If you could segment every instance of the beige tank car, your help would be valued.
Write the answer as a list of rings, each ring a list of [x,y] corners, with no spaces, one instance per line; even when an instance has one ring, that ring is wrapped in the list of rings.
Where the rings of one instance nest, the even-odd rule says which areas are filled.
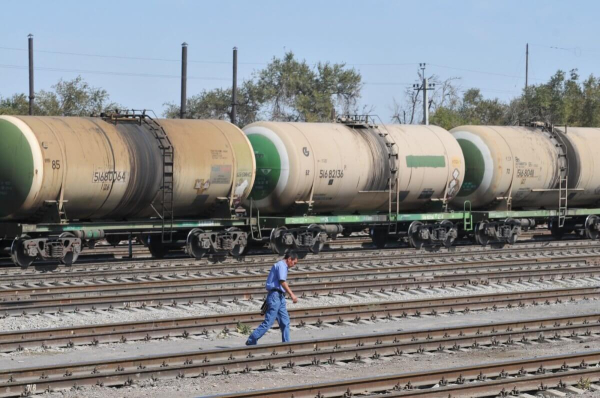
[[[466,168],[465,180],[460,191],[453,201],[456,206],[461,208],[464,201],[470,201],[474,209],[506,209],[509,197],[512,209],[555,209],[559,207],[559,194],[561,170],[569,189],[568,204],[574,206],[584,206],[594,204],[600,200],[600,168],[595,167],[594,156],[600,149],[600,128],[568,128],[565,135],[565,129],[557,128],[554,133],[535,127],[467,126],[462,126],[450,130],[461,147],[465,158]]]
[[[157,141],[144,123],[110,123],[99,118],[59,117],[0,116],[0,135],[3,143],[0,147],[0,219],[40,221],[51,209],[50,203],[62,203],[68,219],[102,219],[145,218],[157,215],[151,204],[156,202],[162,179],[162,154]],[[232,124],[221,121],[179,120],[157,120],[166,132],[175,150],[173,211],[177,217],[190,217],[209,214],[220,199],[232,196],[239,202],[247,197],[253,185],[255,165],[251,146],[243,132]]]
[[[358,212],[364,214],[389,211],[390,193],[390,179],[397,177],[398,206],[401,213],[425,208],[433,202],[450,199],[459,192],[464,173],[464,163],[460,147],[448,132],[436,126],[382,125],[378,127],[370,125],[347,125],[340,123],[298,123],[256,122],[243,128],[253,146],[257,164],[257,177],[252,195],[253,205],[265,214],[284,214],[306,203],[310,204],[314,213],[349,213]]]

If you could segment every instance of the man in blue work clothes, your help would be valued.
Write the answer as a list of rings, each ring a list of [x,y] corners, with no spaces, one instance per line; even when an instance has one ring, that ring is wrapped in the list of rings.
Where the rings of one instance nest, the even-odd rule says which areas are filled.
[[[296,253],[292,251],[285,254],[284,259],[279,261],[272,266],[266,282],[266,290],[268,291],[267,300],[267,310],[265,314],[265,320],[255,329],[246,342],[246,345],[256,345],[258,340],[270,329],[276,319],[277,319],[282,335],[282,342],[290,342],[290,319],[287,311],[286,304],[285,293],[287,292],[292,299],[293,303],[297,303],[298,300],[290,288],[287,282],[288,269],[294,267],[298,261],[298,257]]]

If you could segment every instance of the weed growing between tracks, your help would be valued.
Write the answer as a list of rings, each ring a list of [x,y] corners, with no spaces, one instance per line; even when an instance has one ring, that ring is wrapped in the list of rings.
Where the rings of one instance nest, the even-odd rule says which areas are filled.
[[[250,325],[245,324],[240,321],[237,323],[236,330],[237,332],[243,335],[250,335],[250,334],[252,331],[252,329]]]

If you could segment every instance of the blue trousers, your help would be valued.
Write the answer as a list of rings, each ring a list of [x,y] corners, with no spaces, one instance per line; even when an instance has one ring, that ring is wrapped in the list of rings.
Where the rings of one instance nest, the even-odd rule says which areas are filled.
[[[267,297],[267,302],[268,308],[265,315],[265,319],[253,332],[249,337],[246,343],[248,345],[256,345],[258,340],[272,327],[273,323],[277,320],[282,334],[282,342],[290,342],[290,320],[286,305],[285,293],[278,291],[270,291]]]

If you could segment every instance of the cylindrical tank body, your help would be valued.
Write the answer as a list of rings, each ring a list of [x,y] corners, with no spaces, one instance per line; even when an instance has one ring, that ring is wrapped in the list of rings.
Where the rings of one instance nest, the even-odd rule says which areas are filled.
[[[569,206],[592,204],[600,199],[600,170],[594,167],[594,153],[600,150],[600,129],[568,128],[567,134],[563,134],[558,131],[554,134],[539,128],[530,127],[470,126],[461,126],[450,131],[461,146],[464,155],[466,166],[465,180],[460,191],[454,200],[455,207],[462,207],[465,200],[470,201],[474,209],[483,209],[506,208],[506,198],[512,197],[512,209],[557,208],[559,204],[559,190],[561,168],[568,167]]]
[[[388,210],[390,193],[389,188],[390,177],[398,175],[398,192],[400,211],[409,211],[421,208],[432,201],[453,197],[458,192],[464,171],[464,163],[460,147],[448,132],[438,127],[428,126],[384,125],[378,127],[327,123],[257,122],[243,128],[253,146],[257,164],[257,176],[252,194],[253,204],[264,214],[281,214],[289,212],[299,202],[313,201],[313,211],[317,213],[349,213],[353,212],[370,213]],[[398,154],[396,164],[390,164],[390,153]],[[396,167],[396,174],[390,171]]]
[[[108,219],[141,218],[157,216],[151,205],[158,199],[162,178],[162,154],[158,142],[145,123],[120,122],[115,125],[98,118],[58,117],[0,116],[0,219],[27,220],[42,219],[49,210],[46,201],[64,201],[64,208],[69,219]],[[221,121],[177,120],[158,120],[165,130],[175,149],[174,172],[174,213],[176,217],[196,216],[207,212],[219,197],[228,197],[233,187],[239,201],[248,195],[253,184],[255,165],[251,147],[245,135],[234,125]]]
[[[596,160],[600,152],[600,128],[558,127],[556,129],[563,137],[567,146],[568,170],[568,177],[569,187],[574,189],[568,193],[568,206],[588,206],[597,205],[600,200],[600,160]]]

